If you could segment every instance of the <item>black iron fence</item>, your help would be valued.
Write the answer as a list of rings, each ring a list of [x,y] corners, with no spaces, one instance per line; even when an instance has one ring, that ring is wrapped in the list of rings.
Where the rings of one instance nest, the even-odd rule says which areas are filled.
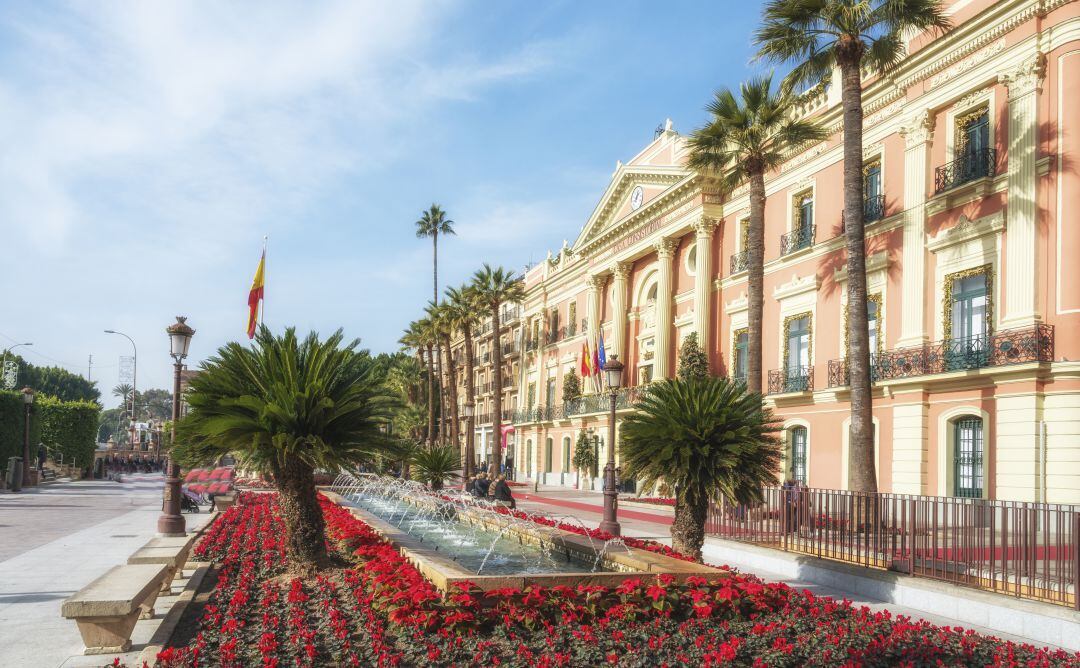
[[[976,179],[995,175],[997,168],[997,157],[996,150],[991,147],[978,150],[966,152],[958,158],[944,165],[937,167],[935,171],[935,193],[940,193]]]

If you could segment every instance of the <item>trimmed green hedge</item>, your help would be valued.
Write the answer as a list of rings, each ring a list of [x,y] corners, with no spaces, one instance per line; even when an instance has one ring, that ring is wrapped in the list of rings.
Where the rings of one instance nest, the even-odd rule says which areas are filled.
[[[59,460],[58,454],[63,452],[63,462],[83,468],[92,464],[96,445],[100,407],[97,403],[86,401],[76,401],[64,402],[51,397],[45,397],[36,404],[41,424],[40,439],[51,451],[51,455],[55,460]]]
[[[37,458],[38,443],[45,443],[55,460],[59,460],[59,453],[63,453],[63,463],[84,467],[92,464],[96,443],[100,409],[97,403],[85,401],[61,401],[55,398],[38,395],[31,410],[31,458]],[[6,470],[8,457],[22,456],[24,436],[24,406],[21,392],[0,391],[0,469]]]

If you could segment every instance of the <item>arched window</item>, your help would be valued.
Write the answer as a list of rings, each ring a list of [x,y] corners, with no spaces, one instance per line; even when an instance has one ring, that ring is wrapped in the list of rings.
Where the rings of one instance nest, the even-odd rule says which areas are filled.
[[[562,442],[562,457],[561,470],[564,472],[569,472],[571,467],[571,456],[570,452],[571,444],[571,440],[569,436],[564,436]]]
[[[789,458],[788,477],[793,480],[804,485],[808,484],[807,468],[808,454],[808,432],[805,426],[795,426],[788,431],[789,449]]]
[[[984,451],[983,420],[978,416],[962,416],[954,421],[953,458],[953,492],[957,497],[979,498],[983,497],[984,479]]]

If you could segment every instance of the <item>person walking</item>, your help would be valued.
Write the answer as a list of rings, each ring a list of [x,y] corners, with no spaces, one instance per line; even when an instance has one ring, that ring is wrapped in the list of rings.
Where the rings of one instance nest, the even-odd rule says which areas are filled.
[[[496,502],[511,509],[516,509],[516,502],[512,494],[511,489],[506,480],[505,474],[498,476],[495,482],[493,492],[493,497]]]

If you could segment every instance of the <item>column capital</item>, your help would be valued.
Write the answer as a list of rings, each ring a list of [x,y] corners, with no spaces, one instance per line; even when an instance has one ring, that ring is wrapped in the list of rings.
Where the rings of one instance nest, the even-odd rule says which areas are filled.
[[[624,280],[628,277],[632,264],[629,262],[617,261],[611,264],[611,273],[616,280]]]
[[[659,259],[671,259],[677,246],[676,241],[669,238],[663,238],[654,243],[654,247],[657,253]]]
[[[916,112],[903,121],[898,131],[904,139],[906,148],[911,149],[930,142],[933,136],[935,119],[929,108],[925,108]]]
[[[604,276],[599,274],[591,274],[586,277],[586,285],[591,289],[597,291],[603,288],[605,281]]]
[[[691,225],[698,237],[711,237],[712,233],[717,227],[720,222],[716,219],[702,215],[701,217],[694,221]]]
[[[1008,71],[998,75],[998,81],[1007,87],[1009,101],[1041,90],[1042,82],[1045,75],[1046,57],[1044,53],[1038,52],[1025,60],[1017,66]]]

